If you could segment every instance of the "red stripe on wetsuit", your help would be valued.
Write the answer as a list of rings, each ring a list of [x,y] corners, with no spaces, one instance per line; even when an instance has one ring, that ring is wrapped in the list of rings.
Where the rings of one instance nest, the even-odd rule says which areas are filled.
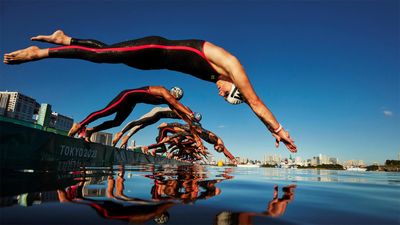
[[[146,90],[132,90],[125,93],[123,95],[119,100],[111,105],[100,111],[94,113],[89,116],[79,124],[84,124],[84,123],[92,118],[92,117],[102,113],[106,112],[114,107],[118,106],[127,95],[137,92],[135,93],[149,93],[148,89]]]
[[[52,48],[48,49],[52,51],[53,51],[69,49],[80,49],[86,51],[90,51],[98,53],[111,51],[122,52],[133,51],[137,51],[145,49],[158,48],[158,49],[175,50],[181,50],[190,51],[195,53],[199,55],[210,63],[204,53],[194,48],[186,46],[170,46],[154,44],[150,44],[148,45],[134,46],[126,47],[106,48],[96,49],[98,48],[92,48],[80,46],[64,46]]]

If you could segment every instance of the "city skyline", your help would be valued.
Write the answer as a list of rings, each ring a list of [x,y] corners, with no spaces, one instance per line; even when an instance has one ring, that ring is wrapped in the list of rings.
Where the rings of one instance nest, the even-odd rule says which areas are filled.
[[[31,42],[30,37],[40,34],[49,34],[59,29],[76,38],[94,38],[110,44],[116,42],[151,35],[158,35],[173,39],[199,38],[208,40],[227,49],[241,61],[257,93],[295,140],[302,157],[309,158],[320,153],[346,159],[363,158],[367,163],[380,162],[396,157],[400,149],[399,66],[399,1],[295,1],[252,1],[246,2],[228,1],[181,1],[164,2],[158,1],[116,1],[112,4],[104,2],[81,1],[78,8],[69,1],[0,1],[0,51],[4,53],[34,45],[45,47],[54,46],[49,44]],[[285,147],[274,149],[274,139],[265,127],[246,105],[228,105],[219,95],[215,85],[172,71],[143,71],[120,65],[98,64],[76,60],[50,59],[13,66],[0,64],[0,89],[20,92],[52,105],[54,109],[79,121],[92,112],[102,108],[121,90],[149,85],[180,86],[186,91],[182,103],[203,114],[203,126],[221,137],[230,151],[235,155],[246,155],[250,158],[262,158],[265,153],[289,154]],[[156,123],[134,136],[138,145],[153,144],[156,131]],[[124,124],[141,116],[153,107],[139,104]],[[113,134],[119,131],[120,127],[105,131]],[[90,16],[86,12],[97,12]]]

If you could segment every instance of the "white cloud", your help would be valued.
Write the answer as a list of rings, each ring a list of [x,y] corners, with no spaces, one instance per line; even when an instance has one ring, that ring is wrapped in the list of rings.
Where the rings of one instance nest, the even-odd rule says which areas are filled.
[[[388,110],[384,110],[383,113],[385,116],[393,116],[393,112]]]
[[[225,125],[219,125],[218,128],[225,128]]]

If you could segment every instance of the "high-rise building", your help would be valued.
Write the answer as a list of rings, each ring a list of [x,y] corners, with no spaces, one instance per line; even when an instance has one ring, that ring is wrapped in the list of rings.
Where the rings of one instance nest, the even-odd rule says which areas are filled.
[[[281,161],[281,156],[277,154],[274,154],[273,159],[273,161],[277,164],[279,164]]]
[[[47,127],[54,128],[60,130],[67,131],[71,128],[73,123],[73,119],[55,112],[52,112],[50,104],[44,103],[40,105],[36,100],[32,98],[22,94],[18,92],[10,92],[6,91],[4,92],[0,92],[0,116],[3,116],[20,120],[22,120],[38,124],[45,128]]]
[[[35,122],[43,127],[49,127],[51,119],[51,105],[49,104],[44,103],[42,104],[41,104],[38,115],[37,122]]]
[[[329,160],[328,156],[321,154],[319,154],[318,161],[318,165],[327,164],[329,164]]]
[[[50,127],[52,127],[60,130],[69,131],[73,124],[73,119],[69,117],[62,115],[56,112],[52,112],[51,116]]]
[[[111,146],[112,142],[112,135],[111,133],[101,132],[95,132],[97,133],[93,133],[90,139],[90,141],[97,143],[99,143],[105,145]]]
[[[71,118],[52,111],[51,106],[50,104],[44,103],[40,105],[37,121],[36,123],[44,127],[48,127],[57,129],[65,131],[69,131],[73,124],[73,119]]]
[[[134,139],[133,141],[132,139],[131,144],[126,148],[132,150],[136,148],[136,143]]]
[[[338,158],[333,157],[329,158],[329,160],[330,164],[339,164],[339,162]]]
[[[320,165],[319,162],[320,164],[319,157],[314,157],[310,160],[310,164],[311,166],[315,166]]]
[[[30,122],[34,122],[33,116],[35,112],[39,107],[39,103],[37,103],[35,99],[22,94],[18,92],[10,92],[6,91],[4,92],[0,92],[0,115],[7,117],[13,118]]]

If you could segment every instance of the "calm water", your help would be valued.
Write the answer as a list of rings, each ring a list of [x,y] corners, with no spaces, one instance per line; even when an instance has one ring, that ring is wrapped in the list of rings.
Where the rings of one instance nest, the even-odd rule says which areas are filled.
[[[147,166],[117,166],[110,168],[88,168],[84,170],[67,172],[2,172],[1,177],[0,220],[1,224],[176,224],[349,224],[400,224],[400,173],[332,171],[326,170],[293,170],[262,168],[238,168],[187,166],[176,167],[166,166],[161,167]]]

